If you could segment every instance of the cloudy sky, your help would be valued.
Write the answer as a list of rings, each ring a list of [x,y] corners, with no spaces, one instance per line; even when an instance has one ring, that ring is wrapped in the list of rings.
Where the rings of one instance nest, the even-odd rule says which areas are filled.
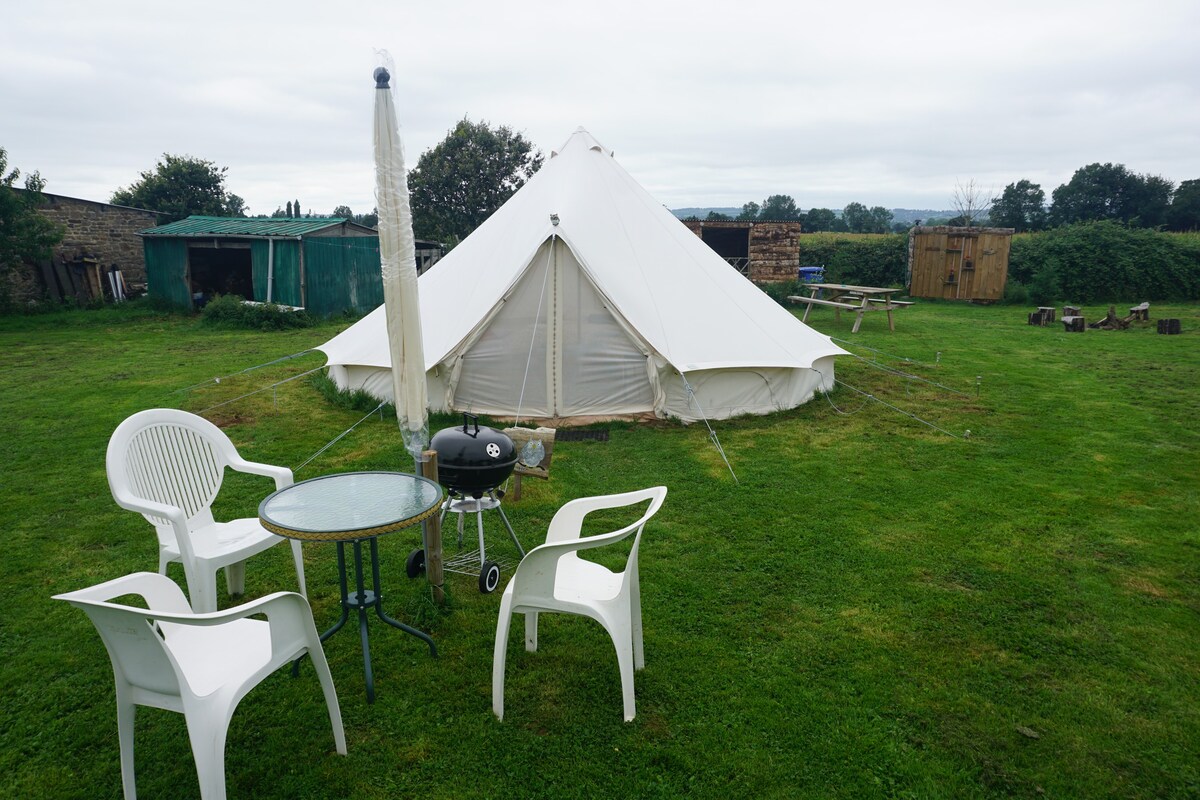
[[[206,3],[40,0],[10,7],[0,36],[0,147],[7,149],[10,166],[40,171],[52,193],[104,201],[167,153],[202,158],[228,168],[227,189],[245,198],[251,213],[269,213],[293,197],[318,214],[345,203],[360,214],[374,207],[371,138],[376,50],[386,50],[395,62],[398,112],[410,166],[463,117],[511,126],[548,153],[580,125],[588,129],[646,189],[668,206],[736,206],[777,193],[793,195],[801,207],[841,207],[852,201],[889,207],[950,209],[955,186],[971,180],[988,190],[1028,177],[1050,192],[1086,163],[1112,162],[1177,181],[1200,177],[1200,5],[1196,0],[993,0],[978,3],[766,0],[573,2],[405,0],[369,4],[216,0]]]

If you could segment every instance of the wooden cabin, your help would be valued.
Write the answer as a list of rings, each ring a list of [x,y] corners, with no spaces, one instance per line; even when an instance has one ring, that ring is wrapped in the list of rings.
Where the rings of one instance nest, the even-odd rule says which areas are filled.
[[[909,233],[908,295],[918,297],[981,302],[993,302],[1002,299],[1006,283],[1011,242],[1014,228],[923,226],[913,228]]]

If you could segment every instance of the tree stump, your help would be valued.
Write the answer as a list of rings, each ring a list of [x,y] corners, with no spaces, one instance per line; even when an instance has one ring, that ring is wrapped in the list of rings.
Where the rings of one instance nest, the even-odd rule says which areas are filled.
[[[1163,334],[1172,335],[1181,333],[1180,319],[1159,319],[1157,322],[1157,334]]]
[[[1106,316],[1102,319],[1089,324],[1088,327],[1093,329],[1116,330],[1121,330],[1126,329],[1129,325],[1131,318],[1127,318],[1123,319],[1116,316],[1115,306],[1110,305]]]
[[[1055,320],[1055,307],[1038,307],[1038,311],[1042,316],[1045,324],[1053,323]]]
[[[1063,318],[1070,316],[1082,316],[1081,307],[1071,306],[1064,305],[1062,312]]]
[[[1045,326],[1045,319],[1039,310],[1028,314],[1028,324],[1032,326]]]
[[[1085,318],[1081,316],[1064,316],[1062,320],[1066,332],[1083,332],[1085,329]]]

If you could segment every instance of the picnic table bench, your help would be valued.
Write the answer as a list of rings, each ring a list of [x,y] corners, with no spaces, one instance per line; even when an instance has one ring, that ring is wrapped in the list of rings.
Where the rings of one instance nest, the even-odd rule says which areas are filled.
[[[807,322],[808,316],[814,305],[833,307],[839,319],[841,310],[854,311],[857,315],[851,332],[857,333],[866,311],[887,311],[889,330],[894,331],[894,322],[891,311],[912,305],[913,301],[900,301],[893,299],[892,295],[902,290],[894,288],[875,287],[821,283],[808,283],[803,287],[810,293],[805,296],[788,296],[789,301],[807,304],[801,322]],[[830,298],[818,297],[822,292],[828,292]]]

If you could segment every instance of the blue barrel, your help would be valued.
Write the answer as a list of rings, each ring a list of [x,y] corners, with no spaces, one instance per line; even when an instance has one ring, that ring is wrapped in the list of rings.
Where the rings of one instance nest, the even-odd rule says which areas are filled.
[[[798,270],[797,281],[808,283],[819,283],[824,281],[824,267],[820,266],[801,266]]]

